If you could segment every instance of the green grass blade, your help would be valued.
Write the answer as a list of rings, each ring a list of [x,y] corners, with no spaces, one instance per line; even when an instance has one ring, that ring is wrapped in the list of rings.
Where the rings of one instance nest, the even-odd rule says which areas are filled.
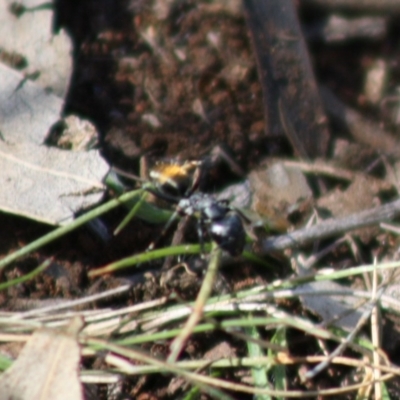
[[[95,218],[96,218],[128,201],[140,196],[141,192],[136,190],[122,195],[118,199],[114,199],[79,217],[70,224],[60,227],[49,233],[32,242],[20,249],[0,260],[0,270],[20,258],[34,251],[71,232]]]
[[[282,365],[276,364],[271,369],[271,374],[274,380],[274,389],[283,391],[287,390],[287,386],[286,367]],[[277,329],[270,343],[277,344],[283,348],[287,348],[286,331],[286,327],[282,326]],[[272,349],[268,349],[268,356],[274,357],[275,353]]]
[[[255,341],[250,341],[250,340],[246,342],[248,353],[250,358],[262,357],[264,356],[264,352],[263,348],[259,345],[260,337],[258,330],[256,326],[252,326],[245,329],[245,332]],[[267,367],[264,363],[263,365],[258,365],[251,368],[254,384],[258,388],[269,388],[268,375],[267,377],[268,371]],[[272,400],[271,396],[264,394],[260,394],[253,397],[257,400]]]
[[[27,281],[35,277],[35,276],[39,274],[43,271],[51,264],[51,259],[47,260],[41,264],[31,272],[20,277],[0,284],[0,291]]]

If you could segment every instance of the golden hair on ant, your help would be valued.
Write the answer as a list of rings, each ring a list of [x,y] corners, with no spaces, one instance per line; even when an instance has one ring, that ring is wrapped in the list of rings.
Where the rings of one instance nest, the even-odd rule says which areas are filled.
[[[184,197],[190,195],[198,186],[201,173],[201,169],[202,161],[186,161],[181,164],[175,161],[167,163],[159,162],[150,170],[149,177],[159,190],[168,194],[179,197]]]

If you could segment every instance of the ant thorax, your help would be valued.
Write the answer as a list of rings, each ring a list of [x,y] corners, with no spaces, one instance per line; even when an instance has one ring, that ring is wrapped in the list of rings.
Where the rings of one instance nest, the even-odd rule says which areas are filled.
[[[219,201],[214,198],[210,195],[204,193],[198,192],[187,198],[181,199],[178,204],[178,211],[186,215],[193,215],[198,214],[198,217],[206,220],[207,221],[213,221],[223,219],[226,215],[230,209],[225,204],[225,202]]]
[[[189,216],[195,215],[198,219],[199,227],[199,235],[204,236],[204,229],[211,239],[217,243],[221,248],[229,252],[233,257],[241,254],[244,248],[246,235],[242,221],[238,214],[227,205],[227,201],[218,200],[210,195],[203,193],[196,193],[191,196],[180,200],[177,209],[179,213]]]

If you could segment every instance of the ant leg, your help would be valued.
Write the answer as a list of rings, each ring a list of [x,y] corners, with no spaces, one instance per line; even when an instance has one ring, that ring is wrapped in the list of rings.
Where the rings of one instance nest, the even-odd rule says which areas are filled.
[[[178,210],[177,212],[176,210],[171,217],[167,222],[164,227],[163,230],[159,236],[148,246],[147,251],[153,250],[162,238],[164,237],[174,221],[176,220],[179,214]]]
[[[219,164],[224,164],[229,167],[230,170],[235,173],[238,177],[242,178],[246,177],[245,173],[238,163],[234,159],[229,150],[226,146],[218,145],[211,150],[210,154],[204,162],[206,164],[203,168],[205,169],[211,166],[215,166]]]
[[[204,234],[205,228],[203,223],[199,220],[197,222],[197,231],[200,245],[200,249],[202,257],[204,257],[205,252],[204,249]]]
[[[189,222],[190,218],[189,216],[184,216],[179,222],[175,231],[172,239],[171,246],[175,246],[181,244],[183,241],[185,232]],[[162,270],[168,270],[173,267],[172,266],[173,262],[175,258],[171,256],[167,257],[166,257],[162,267]]]
[[[146,183],[148,181],[132,173],[127,172],[117,167],[113,166],[111,167],[111,171],[112,171],[118,175],[133,181],[142,183]]]

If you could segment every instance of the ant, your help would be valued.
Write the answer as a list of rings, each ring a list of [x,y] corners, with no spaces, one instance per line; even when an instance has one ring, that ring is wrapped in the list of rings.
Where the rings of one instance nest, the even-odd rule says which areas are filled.
[[[197,218],[197,229],[200,242],[203,246],[204,238],[207,235],[219,246],[233,256],[237,256],[242,253],[245,245],[246,234],[242,220],[243,216],[237,211],[230,207],[228,200],[219,200],[208,194],[200,192],[194,193],[198,186],[201,175],[201,169],[202,163],[199,161],[188,161],[182,164],[176,163],[161,163],[156,165],[150,172],[150,177],[156,189],[147,188],[147,190],[157,197],[171,203],[176,204],[176,211],[164,229],[163,234],[164,234],[178,214]],[[150,248],[154,247],[156,243],[153,243]]]

